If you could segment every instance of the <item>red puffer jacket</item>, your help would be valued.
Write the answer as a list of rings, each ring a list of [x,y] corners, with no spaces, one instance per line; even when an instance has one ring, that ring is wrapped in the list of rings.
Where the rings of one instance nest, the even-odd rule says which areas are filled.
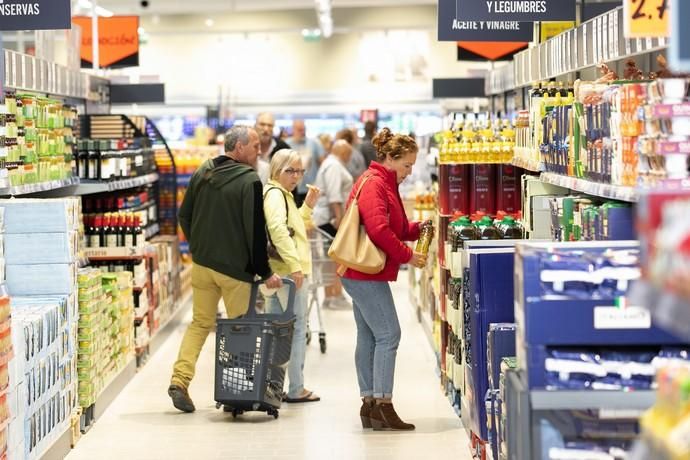
[[[414,241],[419,238],[420,228],[419,223],[409,223],[400,196],[395,172],[388,169],[376,162],[372,162],[369,168],[360,178],[354,186],[348,201],[348,207],[359,188],[364,177],[372,176],[364,185],[359,197],[360,222],[364,225],[367,233],[372,242],[386,253],[386,263],[384,268],[380,273],[372,275],[366,274],[350,269],[345,272],[344,277],[350,279],[376,281],[396,281],[400,265],[409,262],[414,252],[402,241]]]

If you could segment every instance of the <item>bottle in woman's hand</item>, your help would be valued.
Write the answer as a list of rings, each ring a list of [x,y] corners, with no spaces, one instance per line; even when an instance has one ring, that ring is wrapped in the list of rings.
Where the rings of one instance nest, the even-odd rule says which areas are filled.
[[[433,239],[435,231],[433,225],[432,221],[428,220],[420,225],[420,236],[418,240],[416,245],[415,252],[420,253],[426,256],[428,254],[429,248]]]

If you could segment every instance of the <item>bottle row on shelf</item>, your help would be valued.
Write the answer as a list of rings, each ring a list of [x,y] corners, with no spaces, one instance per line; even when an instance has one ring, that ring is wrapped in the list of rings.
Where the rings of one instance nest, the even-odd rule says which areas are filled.
[[[85,231],[87,246],[91,248],[112,248],[121,247],[130,248],[141,247],[145,245],[145,240],[139,216],[135,216],[133,213],[125,212],[113,213],[97,214],[89,216],[85,216]]]
[[[76,172],[80,179],[87,180],[98,180],[105,181],[126,179],[145,175],[156,171],[156,165],[153,150],[148,139],[79,139],[78,144],[78,159]]]
[[[453,125],[449,131],[441,133],[439,152],[439,160],[441,164],[490,163],[509,163],[513,156],[513,150],[515,142],[515,131],[510,121],[506,119],[497,119],[493,120],[489,117],[476,120],[468,115],[466,120],[462,114],[455,114]]]

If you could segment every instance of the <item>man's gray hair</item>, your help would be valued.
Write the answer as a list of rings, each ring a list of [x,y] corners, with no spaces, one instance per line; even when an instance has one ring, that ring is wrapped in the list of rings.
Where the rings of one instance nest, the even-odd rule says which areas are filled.
[[[243,145],[249,144],[249,132],[250,128],[246,126],[240,125],[235,125],[226,132],[225,137],[225,145],[224,143],[225,152],[228,153],[234,151],[237,145],[238,141]]]

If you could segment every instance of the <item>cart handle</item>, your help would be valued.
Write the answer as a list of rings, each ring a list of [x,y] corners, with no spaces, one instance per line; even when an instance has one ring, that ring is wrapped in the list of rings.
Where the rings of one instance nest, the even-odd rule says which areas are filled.
[[[294,310],[294,306],[296,294],[296,284],[292,279],[284,277],[282,280],[283,284],[289,286],[288,297],[288,303],[284,313],[281,319],[289,320],[295,315]],[[252,283],[250,300],[248,310],[245,317],[257,317],[256,302],[258,294],[258,290],[261,285],[265,283],[264,279]]]

